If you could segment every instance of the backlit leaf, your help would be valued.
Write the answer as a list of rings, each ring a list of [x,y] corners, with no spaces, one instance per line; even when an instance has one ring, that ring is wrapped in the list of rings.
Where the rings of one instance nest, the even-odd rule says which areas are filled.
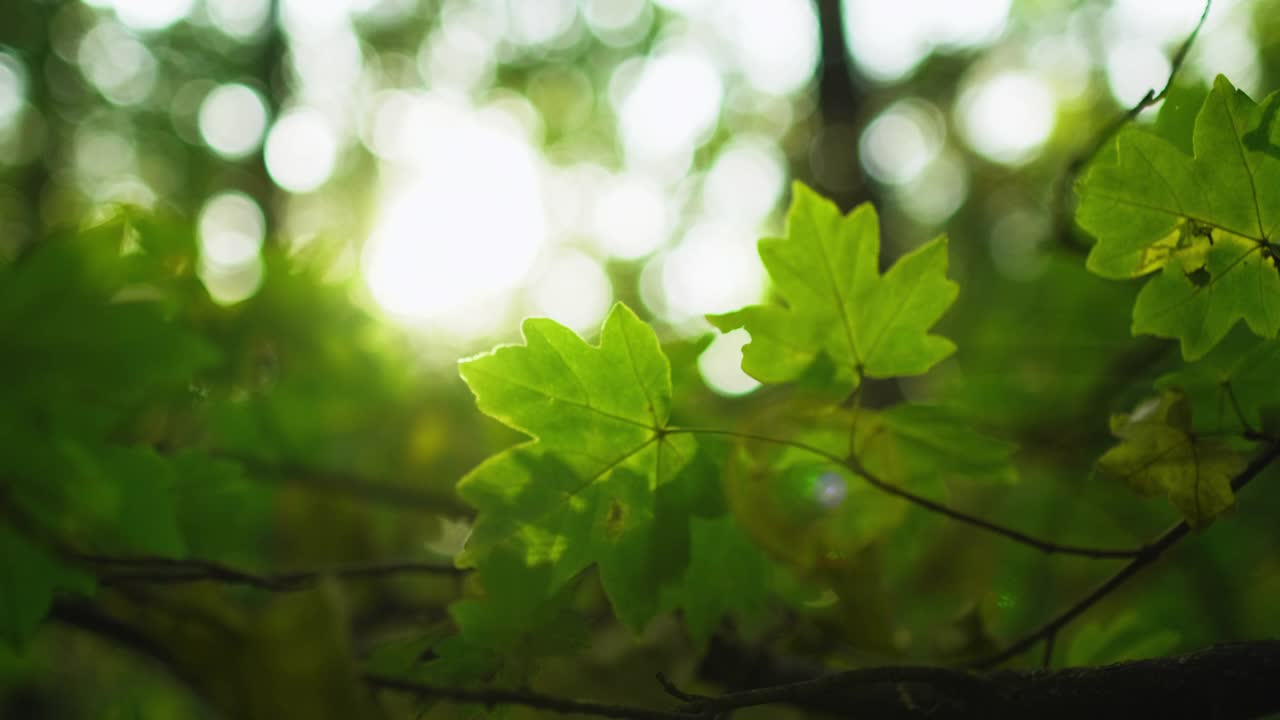
[[[1275,93],[1259,106],[1220,76],[1197,116],[1193,136],[1194,158],[1164,139],[1138,129],[1129,129],[1118,135],[1116,162],[1096,164],[1076,186],[1082,201],[1076,218],[1098,241],[1088,257],[1088,268],[1103,277],[1126,278],[1158,272],[1144,287],[1134,307],[1132,331],[1179,339],[1185,359],[1202,357],[1241,319],[1260,337],[1275,337],[1280,330],[1280,282],[1272,242],[1280,222],[1280,198],[1273,190],[1280,182],[1280,127],[1274,121]]]
[[[762,382],[778,383],[795,380],[821,355],[827,355],[838,370],[838,379],[856,386],[863,376],[884,378],[922,374],[955,350],[951,341],[928,332],[955,299],[958,286],[946,279],[947,241],[942,236],[903,256],[882,276],[879,269],[879,223],[873,207],[865,203],[844,216],[833,203],[797,182],[787,220],[785,238],[761,240],[758,249],[776,290],[786,305],[759,305],[707,318],[722,331],[745,327],[753,339],[743,350],[743,370]]]
[[[680,482],[710,483],[708,476],[680,472],[694,457],[698,447],[691,436],[666,434],[671,397],[670,369],[653,330],[622,305],[616,305],[605,321],[599,347],[592,347],[564,326],[547,319],[527,319],[523,325],[524,345],[504,347],[461,363],[461,372],[483,411],[535,439],[490,458],[466,475],[459,483],[459,494],[480,511],[464,557],[475,563],[500,544],[515,548],[528,565],[553,565],[548,591],[554,592],[590,564],[596,564],[607,592],[621,618],[638,627],[657,610],[658,588],[680,576],[687,558],[688,500],[696,496],[679,487]]]

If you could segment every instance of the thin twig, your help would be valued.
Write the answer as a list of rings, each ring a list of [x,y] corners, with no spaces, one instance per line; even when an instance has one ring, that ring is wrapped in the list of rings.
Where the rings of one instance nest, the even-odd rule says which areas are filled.
[[[868,470],[855,458],[841,458],[820,448],[805,443],[762,435],[735,431],[705,428],[672,428],[664,431],[668,434],[682,433],[726,436],[793,447],[847,468],[881,491],[909,502],[919,507],[1049,554],[1071,555],[1096,559],[1127,559],[1141,557],[1148,548],[1124,549],[1099,548],[1057,543],[1037,538],[1028,534],[949,507],[913,493],[880,478]]]
[[[627,720],[687,720],[706,716],[696,712],[664,711],[632,706],[606,704],[562,698],[534,692],[499,688],[475,689],[437,686],[388,676],[370,674],[365,676],[365,682],[375,688],[414,695],[423,698],[484,705],[509,704],[566,714],[579,714]]]
[[[452,517],[468,517],[474,515],[474,510],[452,493],[432,492],[406,486],[374,482],[367,478],[303,466],[269,463],[219,451],[210,451],[209,456],[239,464],[245,469],[244,477],[249,481],[268,485],[287,485],[349,498],[405,511],[424,511]]]
[[[1171,89],[1178,74],[1207,19],[1212,5],[1212,0],[1206,0],[1203,12],[1195,26],[1171,59],[1170,70],[1165,85],[1158,93],[1153,87],[1138,102],[1103,128],[1088,146],[1069,161],[1059,179],[1054,193],[1052,214],[1057,220],[1057,237],[1064,248],[1075,253],[1082,253],[1086,250],[1073,241],[1073,221],[1069,212],[1070,196],[1076,179],[1081,171],[1122,128],[1134,119],[1144,110],[1163,100]]]
[[[1019,655],[1037,643],[1053,635],[1114,591],[1144,568],[1153,563],[1167,550],[1190,533],[1190,526],[1184,521],[1172,527],[1144,549],[1143,553],[1070,607],[1000,652],[979,660],[972,665],[977,668],[991,668]],[[1233,490],[1239,491],[1280,456],[1280,443],[1275,443],[1264,449],[1231,483]]]
[[[199,582],[215,582],[252,587],[270,592],[290,592],[306,589],[323,577],[330,576],[342,579],[367,579],[410,574],[456,576],[466,574],[466,570],[447,565],[410,561],[344,566],[327,569],[264,574],[256,574],[213,561],[194,559],[183,559],[149,556],[110,556],[76,553],[76,559],[94,566],[109,568],[99,574],[99,580],[105,585],[138,583],[161,584],[179,584]]]
[[[659,683],[667,693],[681,702],[690,703],[702,701],[708,699],[706,696],[697,695],[685,692],[677,686],[662,672],[656,672],[656,678]]]
[[[1241,406],[1234,391],[1232,383],[1228,380],[1224,380],[1221,385],[1226,395],[1241,426],[1246,434],[1257,432],[1248,421],[1244,414]]]

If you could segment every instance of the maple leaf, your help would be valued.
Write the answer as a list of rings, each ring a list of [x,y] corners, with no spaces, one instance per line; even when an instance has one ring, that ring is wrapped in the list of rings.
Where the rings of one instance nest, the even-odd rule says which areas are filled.
[[[1241,455],[1219,440],[1200,437],[1192,432],[1191,408],[1184,394],[1178,390],[1167,390],[1158,398],[1149,399],[1131,413],[1115,414],[1111,420],[1112,433],[1122,441],[1103,455],[1098,462],[1098,468],[1105,474],[1125,480],[1138,493],[1148,496],[1166,495],[1192,528],[1201,529],[1235,504],[1231,480],[1245,468],[1247,462]]]
[[[956,298],[957,286],[946,278],[947,240],[941,236],[899,259],[883,276],[879,270],[879,226],[874,209],[867,203],[842,216],[835,204],[796,182],[786,224],[786,238],[761,240],[758,249],[777,293],[787,304],[751,306],[732,313],[709,316],[709,321],[725,332],[743,326],[753,338],[743,349],[743,370],[762,382],[777,383],[796,379],[821,355],[827,356],[837,368],[838,377],[857,386],[863,376],[882,378],[922,374],[956,349],[948,339],[927,333]]]
[[[637,627],[658,610],[658,588],[676,581],[688,564],[689,518],[709,492],[720,492],[706,473],[681,471],[694,462],[699,447],[691,436],[666,432],[671,398],[671,371],[653,330],[624,305],[617,304],[606,319],[598,348],[589,345],[566,327],[547,319],[527,319],[522,326],[525,345],[504,347],[462,362],[460,369],[481,410],[535,439],[489,458],[459,481],[458,493],[480,511],[462,560],[473,563],[498,546],[514,547],[529,565],[553,565],[547,591],[554,592],[590,564],[596,563],[606,591],[621,618]]]
[[[1275,124],[1276,93],[1259,106],[1220,75],[1197,116],[1193,134],[1193,157],[1158,136],[1133,128],[1119,134],[1115,162],[1098,163],[1076,186],[1081,202],[1076,219],[1098,240],[1086,262],[1090,270],[1105,277],[1121,279],[1159,272],[1140,292],[1134,308],[1132,331],[1179,339],[1184,359],[1193,360],[1205,354],[1241,319],[1260,337],[1274,337],[1280,330],[1280,275],[1277,271],[1273,239],[1280,222],[1280,197],[1272,191],[1280,182],[1280,125]]]

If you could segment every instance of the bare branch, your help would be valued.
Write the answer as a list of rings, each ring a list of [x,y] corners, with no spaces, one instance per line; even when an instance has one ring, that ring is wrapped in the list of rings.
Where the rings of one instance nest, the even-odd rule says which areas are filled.
[[[1071,193],[1076,179],[1081,171],[1116,134],[1144,110],[1163,100],[1171,89],[1183,64],[1208,17],[1213,0],[1206,0],[1203,12],[1195,26],[1171,59],[1170,68],[1165,85],[1158,93],[1153,87],[1133,106],[1102,129],[1088,146],[1069,161],[1059,179],[1054,193],[1052,215],[1056,220],[1057,230],[1056,235],[1063,248],[1075,253],[1081,253],[1085,250],[1073,240],[1073,220],[1069,210]]]
[[[1095,559],[1126,559],[1140,557],[1149,550],[1145,547],[1120,549],[1091,547],[1057,543],[1041,539],[1028,534],[952,508],[904,489],[877,476],[866,468],[854,457],[842,458],[811,445],[786,439],[728,430],[696,428],[673,428],[665,431],[669,434],[683,433],[709,435],[720,435],[793,447],[847,468],[881,491],[899,498],[924,509],[997,535],[1048,554],[1070,555]]]
[[[566,699],[534,692],[496,688],[480,689],[458,688],[438,686],[381,675],[366,675],[365,680],[371,687],[414,695],[419,697],[490,706],[500,704],[516,705],[565,714],[578,714],[626,720],[688,720],[705,716],[698,712],[666,711],[649,709],[635,706],[615,705]]]
[[[257,574],[212,561],[196,559],[181,559],[153,556],[111,556],[77,553],[73,556],[76,560],[89,564],[99,571],[99,580],[104,585],[117,585],[137,583],[160,584],[181,584],[199,582],[212,582],[247,586],[271,592],[289,592],[302,590],[312,586],[323,577],[329,576],[341,579],[368,579],[402,575],[421,575],[460,576],[469,571],[454,566],[411,561],[390,562],[268,574]]]
[[[1133,661],[1098,667],[1079,667],[1054,670],[1004,670],[986,674],[972,674],[956,669],[927,667],[864,668],[761,689],[727,694],[687,708],[711,712],[781,701],[839,717],[884,720],[927,718],[931,720],[1009,719],[1092,720],[1129,720],[1134,717],[1248,719],[1280,711],[1280,696],[1273,679],[1280,676],[1280,639],[1223,644],[1184,655]]]
[[[976,662],[973,666],[981,668],[993,667],[1021,654],[1037,643],[1055,635],[1058,631],[1117,589],[1144,568],[1153,563],[1167,550],[1176,544],[1191,531],[1185,520],[1170,528],[1155,541],[1147,546],[1141,554],[1083,598],[1049,621],[1000,652]],[[1232,479],[1232,488],[1238,492],[1280,456],[1280,443],[1274,443],[1265,448],[1239,475]]]

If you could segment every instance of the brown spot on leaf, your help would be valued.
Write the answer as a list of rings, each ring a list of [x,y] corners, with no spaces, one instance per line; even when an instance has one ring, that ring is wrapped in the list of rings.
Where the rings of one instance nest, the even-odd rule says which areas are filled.
[[[609,509],[605,522],[605,530],[608,536],[612,539],[616,539],[622,534],[625,524],[628,509],[615,499]]]

